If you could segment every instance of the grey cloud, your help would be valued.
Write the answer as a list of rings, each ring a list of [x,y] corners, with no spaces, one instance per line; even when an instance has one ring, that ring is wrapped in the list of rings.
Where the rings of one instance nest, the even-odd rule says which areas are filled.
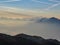
[[[4,17],[0,17],[0,20],[8,20],[15,21],[13,20],[18,21],[27,21],[31,18],[21,18],[23,19],[19,18],[12,18]]]
[[[10,27],[9,24],[8,25],[5,25],[0,23],[0,31],[1,33],[7,33],[7,34],[11,34],[11,35],[18,34],[18,33],[25,33],[25,34],[29,34],[29,35],[38,35],[38,36],[41,36],[45,38],[53,38],[53,39],[57,39],[60,40],[60,36],[59,36],[60,35],[60,25],[54,24],[53,23],[50,24],[50,23],[37,23],[37,22],[31,22],[31,21],[26,24],[25,24],[23,26],[20,23],[17,25],[16,24],[14,26],[11,25]],[[24,23],[27,21],[24,21]],[[22,22],[22,21],[21,21]],[[23,23],[22,24],[23,24]]]
[[[60,25],[53,24],[43,23],[36,23],[32,22],[32,23],[27,24],[23,26],[20,25],[20,24],[16,26],[10,26],[2,25],[2,27],[0,23],[0,32],[7,33],[8,34],[15,35],[12,33],[18,34],[19,33],[23,33],[33,35],[37,35],[41,36],[45,38],[51,38],[60,40],[60,35],[59,37],[60,33]]]

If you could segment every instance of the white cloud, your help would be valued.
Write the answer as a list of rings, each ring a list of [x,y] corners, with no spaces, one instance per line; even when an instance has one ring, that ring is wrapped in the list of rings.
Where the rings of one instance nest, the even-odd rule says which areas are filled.
[[[17,8],[5,6],[0,6],[0,10],[9,11],[9,12],[13,12],[17,11]]]
[[[39,0],[40,1],[36,0],[31,0],[35,2],[36,2],[47,5],[50,4],[52,3],[49,3],[43,2]]]
[[[50,10],[50,9],[55,7],[59,5],[60,5],[60,3],[56,3],[58,4],[54,4],[45,9],[46,10]]]
[[[41,14],[42,13],[46,13],[42,10],[39,10],[27,9],[20,8],[14,7],[2,6],[0,6],[0,10],[9,12],[21,14],[28,15],[36,16]]]
[[[8,0],[11,1],[20,1],[18,0]]]
[[[60,2],[59,0],[50,0],[48,1],[56,2]]]
[[[0,3],[11,2],[20,1],[22,0],[6,0],[4,1],[0,1]]]
[[[53,3],[43,2],[40,1],[42,0],[31,0],[37,2],[38,2],[42,4],[48,5],[49,6],[45,9],[43,10],[50,10],[50,9],[55,7],[59,5],[60,5],[60,1],[58,0],[47,0]],[[54,3],[55,2],[55,4],[51,4]]]

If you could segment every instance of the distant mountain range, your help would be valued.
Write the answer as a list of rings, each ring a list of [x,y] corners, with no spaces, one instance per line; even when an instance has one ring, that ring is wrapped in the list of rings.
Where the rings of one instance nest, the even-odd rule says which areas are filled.
[[[43,23],[53,23],[60,24],[60,19],[53,17],[49,18],[42,18],[39,20],[37,20],[38,23],[42,22]]]
[[[31,21],[41,23],[53,23],[60,24],[60,19],[53,17],[50,18],[38,17],[26,18],[21,18],[23,19],[19,18],[10,18],[4,17],[0,17],[0,20],[7,20],[18,21]]]
[[[37,36],[32,36],[24,34],[20,34],[13,36],[8,35],[0,33],[0,45],[60,45],[60,42],[58,40],[54,39],[45,39],[41,37]]]
[[[0,20],[7,20],[18,21],[32,21],[40,23],[53,23],[60,24],[60,19],[53,17],[50,18],[38,17],[26,18],[21,18],[23,19],[19,18],[14,18],[16,19],[12,18],[2,17],[0,17]]]

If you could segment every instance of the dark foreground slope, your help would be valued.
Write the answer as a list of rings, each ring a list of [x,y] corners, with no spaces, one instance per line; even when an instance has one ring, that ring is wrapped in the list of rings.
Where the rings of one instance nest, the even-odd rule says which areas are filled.
[[[0,45],[60,45],[60,42],[58,40],[54,39],[45,39],[41,37],[37,36],[32,36],[24,34],[20,34],[13,36],[8,35],[0,33]]]

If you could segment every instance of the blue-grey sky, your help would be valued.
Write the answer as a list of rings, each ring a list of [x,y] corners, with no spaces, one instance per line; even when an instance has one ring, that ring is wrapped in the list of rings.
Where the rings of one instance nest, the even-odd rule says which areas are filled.
[[[60,18],[60,0],[0,0],[0,9],[4,11],[11,12],[18,13],[26,15],[41,16],[48,17],[54,17],[52,16]]]

